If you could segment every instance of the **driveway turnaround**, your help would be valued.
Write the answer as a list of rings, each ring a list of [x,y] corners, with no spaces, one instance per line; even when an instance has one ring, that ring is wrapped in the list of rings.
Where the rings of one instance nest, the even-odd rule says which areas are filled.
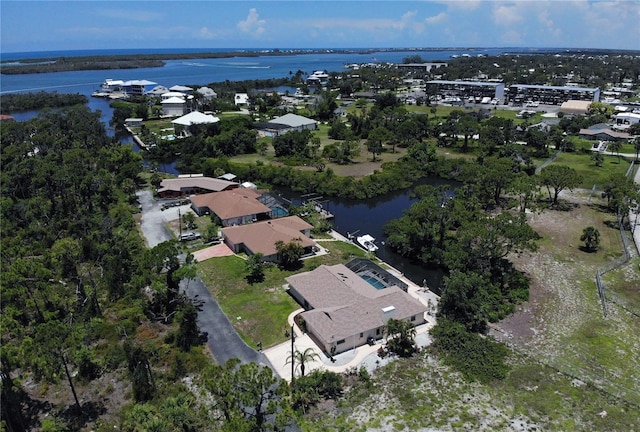
[[[137,192],[137,196],[140,203],[142,212],[141,225],[141,229],[146,240],[148,248],[152,248],[165,241],[173,239],[171,235],[165,226],[166,218],[167,217],[161,209],[161,204],[153,198],[152,192],[147,190]]]

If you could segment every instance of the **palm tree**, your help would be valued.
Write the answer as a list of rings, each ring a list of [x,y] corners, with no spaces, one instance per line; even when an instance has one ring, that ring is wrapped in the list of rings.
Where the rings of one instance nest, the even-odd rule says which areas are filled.
[[[584,229],[580,240],[585,242],[585,246],[588,250],[593,251],[597,250],[599,246],[600,240],[600,233],[594,226],[589,226]]]
[[[404,320],[400,320],[391,318],[385,326],[384,331],[386,335],[387,343],[387,348],[401,357],[410,357],[416,350],[415,342],[416,330],[414,326],[411,322]]]
[[[295,350],[294,355],[289,355],[286,361],[285,365],[290,364],[293,360],[299,365],[301,376],[303,377],[305,376],[306,364],[315,360],[319,359],[319,355],[312,349],[314,348],[309,347],[303,351]]]
[[[618,161],[619,164],[620,162],[620,151],[622,146],[621,142],[617,141],[614,141],[608,144],[608,149],[613,153],[614,151],[617,155]]]

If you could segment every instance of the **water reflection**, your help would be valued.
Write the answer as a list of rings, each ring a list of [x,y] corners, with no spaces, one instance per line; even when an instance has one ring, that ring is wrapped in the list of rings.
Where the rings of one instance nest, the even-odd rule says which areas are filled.
[[[435,292],[439,294],[445,272],[440,269],[427,268],[423,264],[409,260],[396,253],[386,245],[386,237],[384,233],[384,226],[392,220],[400,218],[403,214],[417,199],[411,197],[412,187],[366,200],[355,200],[325,197],[321,199],[325,208],[335,216],[333,222],[335,230],[346,236],[350,234],[358,235],[369,234],[374,237],[379,248],[376,252],[377,256],[397,269],[413,282],[420,285],[425,281],[428,287]],[[302,203],[301,195],[287,188],[278,188],[276,192],[298,205]],[[429,178],[420,183],[436,186],[445,185],[450,186],[452,190],[456,188],[457,184],[436,178]]]

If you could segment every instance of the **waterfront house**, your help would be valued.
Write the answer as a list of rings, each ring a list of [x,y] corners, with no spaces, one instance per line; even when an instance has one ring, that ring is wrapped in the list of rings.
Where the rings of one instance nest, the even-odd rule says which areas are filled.
[[[178,178],[162,180],[157,194],[162,198],[172,198],[197,194],[204,194],[234,189],[239,187],[238,183],[222,179],[207,177],[200,175],[183,175]]]
[[[276,244],[279,240],[286,244],[298,238],[304,250],[303,256],[312,255],[317,248],[316,244],[310,237],[312,226],[297,216],[291,216],[242,225],[223,228],[221,230],[224,241],[234,253],[244,253],[251,255],[261,252],[265,261],[277,262],[278,258],[278,253],[276,249]]]
[[[166,100],[175,97],[186,99],[186,95],[184,93],[175,91],[168,91],[170,92],[163,93],[161,96],[161,100]]]
[[[216,123],[220,121],[219,118],[210,114],[205,114],[198,111],[194,111],[171,121],[174,127],[174,132],[176,136],[188,136],[191,134],[189,128],[193,125],[203,125]]]
[[[272,212],[271,208],[259,201],[262,192],[251,189],[238,188],[224,191],[193,196],[190,198],[192,203],[192,209],[199,215],[212,214],[217,216],[220,222],[223,227],[245,224],[270,219]]]
[[[185,94],[189,94],[193,92],[193,89],[190,87],[185,86],[181,85],[175,85],[169,88],[169,90],[173,92],[179,92]]]
[[[217,98],[217,93],[212,89],[208,87],[201,87],[197,89],[197,93],[199,94],[202,99],[210,101]]]
[[[144,80],[131,80],[129,81],[125,81],[122,85],[122,89],[127,95],[132,96],[142,96],[146,95],[148,91],[152,90],[158,84],[152,81]]]
[[[162,107],[163,116],[168,117],[175,117],[184,115],[186,107],[186,102],[184,98],[176,96],[165,99],[161,101]]]
[[[148,97],[149,96],[159,98],[163,95],[170,92],[170,91],[167,87],[160,85],[159,85],[147,92]]]
[[[415,325],[424,324],[427,307],[395,285],[385,286],[370,272],[358,274],[342,264],[332,266],[322,265],[309,272],[293,275],[286,279],[288,292],[306,311],[301,314],[306,326],[306,330],[323,351],[332,354],[337,354],[353,349],[370,341],[382,338],[386,322],[391,318],[408,321]]]

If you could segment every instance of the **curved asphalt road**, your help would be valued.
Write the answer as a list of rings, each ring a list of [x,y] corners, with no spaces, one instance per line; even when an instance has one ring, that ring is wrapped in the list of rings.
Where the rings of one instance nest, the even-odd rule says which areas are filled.
[[[264,354],[249,347],[240,337],[207,288],[199,277],[194,280],[181,280],[180,288],[191,298],[198,307],[198,324],[201,331],[209,333],[207,344],[218,364],[223,364],[231,358],[237,358],[246,363],[253,362],[273,368]]]
[[[271,368],[276,376],[279,376],[264,354],[256,351],[248,346],[240,337],[218,304],[200,278],[198,277],[194,280],[182,280],[180,284],[181,289],[198,307],[198,324],[201,331],[208,334],[207,344],[214,358],[218,364],[223,364],[231,358],[237,358],[245,363],[254,362]],[[165,223],[178,217],[178,208],[183,214],[188,211],[189,206],[173,207],[163,211],[159,208],[162,203],[154,199],[151,191],[145,190],[137,193],[142,210],[141,229],[149,247],[151,248],[162,242],[173,238],[171,234],[166,228]]]

